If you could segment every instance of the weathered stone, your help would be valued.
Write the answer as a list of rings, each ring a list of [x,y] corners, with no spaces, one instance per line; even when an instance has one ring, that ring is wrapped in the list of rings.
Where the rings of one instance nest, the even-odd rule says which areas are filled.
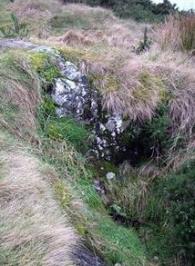
[[[112,172],[108,172],[106,175],[107,180],[112,180],[116,178],[116,174]]]
[[[66,61],[68,62],[65,62],[65,64],[61,64],[61,69],[65,77],[73,81],[79,81],[79,80],[82,76],[82,75],[78,70],[76,66],[70,62]]]

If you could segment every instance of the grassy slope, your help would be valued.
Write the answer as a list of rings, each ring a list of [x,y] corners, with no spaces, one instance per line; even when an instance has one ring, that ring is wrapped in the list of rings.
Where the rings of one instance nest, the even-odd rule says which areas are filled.
[[[72,257],[72,252],[78,244],[78,238],[66,217],[62,215],[58,204],[55,199],[55,195],[52,191],[51,184],[56,183],[58,179],[56,174],[51,167],[45,165],[41,165],[39,161],[27,152],[27,149],[23,146],[10,139],[9,135],[5,136],[5,132],[1,134],[0,138],[1,148],[0,159],[1,167],[0,198],[1,211],[0,209],[0,232],[1,236],[0,245],[0,264],[3,265],[67,265],[67,266],[74,265]]]
[[[143,265],[145,260],[143,249],[134,231],[116,225],[107,214],[105,209],[90,180],[91,174],[86,168],[84,161],[71,145],[64,140],[54,140],[47,137],[44,131],[37,131],[38,122],[36,115],[38,107],[42,102],[42,95],[39,78],[29,63],[32,59],[31,54],[20,51],[14,52],[12,51],[1,54],[0,74],[1,78],[0,88],[1,100],[1,116],[0,123],[2,128],[11,134],[14,138],[23,140],[25,146],[28,142],[28,149],[32,149],[31,153],[37,154],[41,160],[43,160],[54,166],[60,175],[68,178],[68,186],[60,181],[54,182],[53,189],[57,199],[70,219],[77,231],[91,248],[96,250],[111,265],[118,262],[124,263],[124,265]],[[22,265],[25,251],[20,244],[21,252],[17,257],[13,251],[14,247],[7,242],[5,251],[3,243],[1,245],[2,259],[14,266],[14,260]],[[30,261],[40,255],[40,261],[49,250],[45,250],[43,244],[43,250],[31,249],[27,247],[32,253]],[[12,228],[6,228],[4,223],[1,228],[6,238],[12,232]],[[21,192],[24,209],[27,208],[30,200]],[[45,216],[36,221],[32,218],[32,226],[36,226],[45,219],[48,220],[45,212]],[[22,182],[25,190],[28,185],[28,178],[33,178],[22,175]],[[4,157],[8,156],[9,144],[8,147],[2,137],[1,142],[4,147],[5,145]],[[19,219],[24,220],[24,227],[26,222],[26,217],[18,210],[17,215]],[[74,195],[84,201],[84,203],[80,203],[74,200]],[[20,165],[15,165],[13,171],[19,170],[22,166],[20,161]],[[26,170],[32,174],[28,164],[25,164]],[[9,181],[5,174],[3,174],[3,182]],[[32,242],[36,235],[32,230]],[[31,246],[31,240],[27,239],[27,245]],[[11,219],[8,212],[6,220]],[[16,220],[15,231],[19,225]],[[20,176],[18,172],[18,181],[20,185]],[[41,201],[37,197],[35,192],[35,200]],[[44,240],[41,239],[39,245],[41,246]],[[66,236],[71,238],[72,232]],[[40,202],[43,209],[45,204]],[[38,180],[35,186],[39,186]],[[21,160],[26,159],[25,155]],[[11,262],[7,261],[10,257]],[[50,189],[48,185],[48,194]],[[39,176],[40,179],[44,176]],[[47,189],[45,187],[45,194]],[[3,209],[1,213],[3,216]],[[40,186],[42,181],[40,180]],[[63,220],[63,217],[59,218]]]
[[[39,43],[45,43],[60,48],[66,59],[80,64],[87,73],[92,83],[102,91],[105,109],[121,111],[125,116],[129,116],[132,120],[141,122],[146,121],[146,131],[149,136],[149,149],[154,147],[160,141],[173,140],[171,148],[160,159],[161,164],[167,163],[165,169],[159,169],[155,164],[146,162],[144,166],[129,172],[130,177],[122,187],[117,185],[115,195],[121,195],[121,191],[125,192],[124,197],[113,200],[127,208],[132,205],[136,206],[134,213],[141,214],[146,202],[147,196],[155,176],[160,172],[164,173],[171,168],[178,169],[184,162],[194,158],[193,132],[195,112],[193,106],[195,106],[193,89],[195,83],[194,76],[194,61],[190,54],[182,53],[185,49],[185,43],[193,49],[195,43],[186,41],[193,39],[190,30],[187,35],[176,30],[180,28],[179,24],[173,29],[172,21],[154,32],[149,28],[149,36],[154,43],[148,52],[138,55],[134,53],[134,48],[138,48],[143,36],[144,25],[138,24],[132,21],[122,21],[113,16],[111,12],[100,8],[92,8],[80,5],[68,5],[63,7],[55,0],[48,1],[16,0],[14,4],[9,5],[9,10],[16,13],[20,22],[26,23],[31,39]],[[5,81],[6,85],[1,86],[2,90],[1,105],[1,124],[14,135],[39,146],[38,153],[41,158],[54,165],[61,175],[64,175],[64,168],[68,178],[75,181],[70,183],[76,194],[81,195],[89,207],[84,207],[77,209],[79,204],[71,208],[69,200],[73,197],[64,195],[64,184],[60,182],[55,188],[59,200],[65,211],[69,213],[76,228],[87,241],[88,245],[93,246],[111,262],[125,261],[127,265],[134,258],[138,263],[143,262],[143,250],[137,241],[133,232],[117,226],[108,217],[100,199],[91,185],[92,174],[87,170],[83,160],[70,144],[64,141],[55,141],[47,137],[45,132],[41,132],[41,139],[37,132],[36,107],[43,102],[38,77],[34,75],[25,60],[20,60],[19,67],[13,63],[13,55],[2,56],[1,65],[1,75],[6,79],[1,79],[1,84]],[[156,111],[160,107],[165,107],[167,112],[159,117]],[[126,187],[132,188],[133,200],[136,204],[129,203],[132,199]],[[18,51],[18,56],[14,55],[17,61],[23,56]],[[7,18],[4,14],[0,17],[7,23]],[[154,249],[158,249],[158,238],[154,245]],[[167,126],[167,115],[172,124]],[[136,175],[135,183],[132,184],[132,176]],[[133,255],[128,253],[130,243]],[[31,90],[31,83],[36,90]],[[190,23],[193,29],[193,19]],[[23,75],[27,69],[28,75]],[[21,104],[20,98],[25,99]],[[128,236],[122,239],[121,235]],[[7,2],[1,0],[1,4]],[[17,88],[17,92],[11,88]],[[76,211],[70,211],[76,207]],[[147,120],[153,118],[152,122]],[[14,24],[9,19],[9,23]],[[167,42],[171,38],[172,42]],[[13,75],[13,79],[8,78]]]

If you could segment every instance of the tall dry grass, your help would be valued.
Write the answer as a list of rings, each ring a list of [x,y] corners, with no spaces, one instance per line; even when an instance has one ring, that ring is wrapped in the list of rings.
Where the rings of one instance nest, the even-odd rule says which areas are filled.
[[[152,118],[154,114],[157,107],[161,100],[161,94],[164,89],[163,84],[159,78],[154,75],[149,67],[138,61],[134,58],[129,60],[119,69],[117,74],[119,82],[118,89],[119,90],[111,91],[104,90],[103,94],[104,108],[108,110],[115,113],[119,113],[123,115],[123,117],[127,117],[135,121],[142,121]]]
[[[169,16],[165,22],[165,23],[161,24],[156,33],[156,37],[160,45],[160,47],[164,50],[168,48],[172,49],[174,51],[180,50],[185,51],[191,51],[191,50],[195,49],[195,14],[190,14],[186,15],[182,15],[172,16],[174,15]]]
[[[19,51],[16,52],[4,53],[5,54],[0,55],[1,60],[0,65],[0,102],[1,106],[0,111],[0,126],[5,127],[10,130],[9,131],[13,132],[17,135],[30,141],[37,141],[36,126],[36,116],[37,106],[41,99],[40,92],[40,81],[38,77],[31,67],[27,59],[27,55],[25,59],[25,54]]]
[[[40,0],[17,0],[13,2],[8,6],[8,10],[16,14],[16,15],[22,23],[26,24],[30,35],[37,34],[35,35],[41,38],[46,38],[49,36],[50,32],[50,27],[49,23],[50,19],[54,16],[52,15],[61,11],[61,7],[62,5],[60,1],[56,0],[50,0],[46,1]]]
[[[49,183],[49,178],[41,172],[39,162],[34,158],[30,156],[25,152],[14,148],[9,148],[9,151],[0,153],[1,171],[1,175],[3,178],[0,182],[0,265],[7,265],[68,265],[66,266],[74,265],[73,257],[78,241],[78,239],[73,229],[70,225],[67,218],[63,215],[57,203],[54,198],[52,190]]]

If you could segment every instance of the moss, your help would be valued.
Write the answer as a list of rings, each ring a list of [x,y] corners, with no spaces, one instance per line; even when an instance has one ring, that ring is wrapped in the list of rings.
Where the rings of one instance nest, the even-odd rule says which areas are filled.
[[[76,64],[82,62],[82,61],[89,62],[97,62],[100,56],[100,52],[92,49],[93,48],[85,49],[80,49],[75,47],[67,46],[63,46],[63,48],[60,48],[59,51],[61,54],[65,59],[65,60],[70,61]]]
[[[88,146],[87,142],[89,134],[88,131],[83,124],[75,121],[74,119],[70,118],[59,118],[56,114],[56,107],[54,103],[51,98],[47,96],[43,100],[41,104],[38,109],[38,117],[40,125],[40,129],[45,136],[56,141],[60,141],[65,140],[73,144],[73,145],[77,150],[81,152],[85,152],[86,151]]]
[[[90,171],[91,169],[92,174],[94,177],[99,179],[103,181],[104,181],[108,172],[112,172],[116,174],[118,173],[118,167],[113,163],[108,161],[102,160],[98,160],[92,163],[94,164],[90,165],[89,164]]]
[[[147,71],[142,71],[139,75],[138,81],[139,79],[140,84],[133,94],[135,98],[144,101],[151,101],[153,94],[155,93],[154,90],[159,94],[159,101],[162,100],[163,100],[167,97],[166,88],[161,78],[155,76]]]
[[[48,54],[40,52],[36,53],[32,53],[30,56],[30,58],[32,66],[38,73],[41,77],[43,79],[47,82],[50,83],[52,83],[54,79],[60,77],[61,75],[59,70],[55,64],[56,63],[52,62],[50,57]]]
[[[39,70],[44,69],[48,61],[48,55],[45,53],[40,53],[36,52],[38,53],[32,53],[30,56],[31,61],[32,65],[36,71],[41,71]]]

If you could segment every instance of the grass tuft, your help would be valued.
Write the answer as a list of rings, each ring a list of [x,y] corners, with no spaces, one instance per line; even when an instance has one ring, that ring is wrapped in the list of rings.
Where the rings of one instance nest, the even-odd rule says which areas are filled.
[[[195,17],[194,13],[186,15],[169,16],[165,23],[161,25],[159,29],[156,34],[160,44],[161,48],[164,49],[170,48],[174,51],[180,50],[185,51],[192,51],[195,47],[195,34],[194,30],[195,26]]]

